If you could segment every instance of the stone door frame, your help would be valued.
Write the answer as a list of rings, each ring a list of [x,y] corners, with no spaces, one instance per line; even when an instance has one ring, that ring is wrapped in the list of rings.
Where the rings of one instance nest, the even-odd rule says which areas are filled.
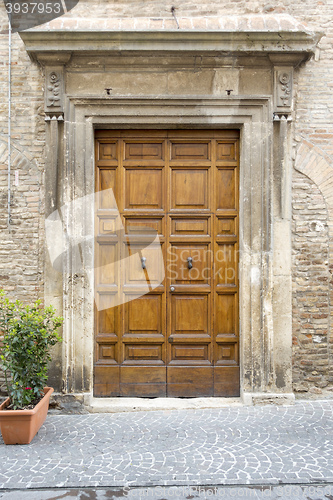
[[[251,97],[230,97],[218,99],[209,97],[172,97],[164,98],[148,97],[86,98],[68,97],[65,112],[67,118],[64,127],[65,168],[60,196],[61,204],[94,192],[94,129],[99,128],[123,129],[128,128],[234,128],[240,130],[240,339],[241,398],[249,405],[256,399],[270,399],[293,402],[294,398],[292,391],[292,361],[291,357],[292,327],[291,302],[291,238],[290,217],[281,218],[273,203],[273,184],[281,185],[281,179],[274,179],[273,156],[273,105],[271,96]],[[71,269],[79,267],[77,252],[67,256],[63,278],[63,315],[65,319],[63,333],[63,361],[62,374],[65,392],[84,392],[92,395],[93,386],[94,318],[93,302],[94,298],[93,277],[88,278],[94,263],[93,244],[85,247],[84,261],[87,268],[81,273],[72,274]],[[65,221],[66,230],[79,238],[82,234],[93,234],[94,214],[87,211],[78,221],[70,213]],[[54,279],[53,271],[44,279]]]
[[[155,29],[153,20],[147,20],[149,28],[138,30],[120,20],[116,29],[110,26],[100,30],[98,21],[95,28],[87,28],[84,20],[77,19],[79,28],[72,30],[71,19],[65,18],[43,29],[29,30],[20,33],[29,56],[43,66],[46,127],[45,213],[47,217],[63,203],[94,191],[94,128],[155,128],[240,128],[240,215],[241,219],[240,232],[240,340],[241,394],[246,404],[264,399],[285,402],[293,402],[292,385],[291,235],[291,138],[290,121],[293,108],[293,70],[313,55],[322,34],[313,32],[289,16],[287,25],[277,14],[273,29],[261,21],[255,27],[247,16],[236,16],[236,28],[216,29],[216,19],[208,29]],[[145,56],[149,68],[163,57],[210,56],[223,55],[222,68],[230,68],[230,57],[236,57],[239,64],[253,65],[263,62],[271,68],[272,91],[269,96],[185,97],[90,97],[79,97],[66,94],[66,66],[74,55],[94,57],[116,56],[116,64],[122,64],[118,56],[124,54]],[[56,272],[45,259],[45,303],[52,302],[65,316],[62,367],[56,358],[52,371],[55,384],[62,376],[64,392],[84,392],[91,395],[93,383],[93,291],[87,274],[93,263],[93,244],[84,246],[86,269],[82,272],[70,272],[79,265],[77,252],[68,253],[64,259],[65,269],[63,275]],[[70,213],[64,220],[65,228],[78,238],[93,232],[93,214],[87,213],[75,221]]]

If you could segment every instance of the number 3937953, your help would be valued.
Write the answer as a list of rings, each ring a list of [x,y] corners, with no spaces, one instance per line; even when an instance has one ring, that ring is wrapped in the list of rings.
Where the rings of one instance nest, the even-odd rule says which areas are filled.
[[[8,16],[11,27],[13,32],[22,31],[51,21],[56,18],[65,14],[76,6],[79,2],[79,0],[35,0],[3,0]]]

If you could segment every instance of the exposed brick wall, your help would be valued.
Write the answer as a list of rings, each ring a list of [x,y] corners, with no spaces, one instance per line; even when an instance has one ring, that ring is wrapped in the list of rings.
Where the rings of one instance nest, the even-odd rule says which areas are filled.
[[[303,393],[309,391],[314,394],[329,386],[328,374],[330,362],[328,348],[329,338],[330,292],[328,236],[327,215],[327,209],[323,196],[316,185],[308,178],[295,171],[293,181],[293,260],[294,268],[293,291],[293,338],[294,354],[293,358],[294,372],[293,378],[295,391]]]
[[[294,363],[294,372],[295,390],[301,392],[309,389],[311,393],[321,394],[323,389],[331,390],[332,351],[331,332],[331,307],[332,299],[331,276],[330,271],[333,266],[332,246],[328,243],[332,241],[333,229],[333,176],[331,158],[318,146],[301,139],[301,145],[298,149],[295,165],[295,169],[303,175],[299,176],[295,171],[293,184],[294,192],[294,249],[294,350],[295,354]]]
[[[42,186],[43,172],[43,154],[45,145],[44,132],[44,124],[41,112],[42,108],[43,94],[40,68],[31,62],[23,47],[18,34],[13,34],[12,63],[12,174],[11,179],[12,193],[11,200],[12,224],[9,231],[7,224],[7,167],[8,151],[7,142],[8,120],[8,37],[0,34],[0,48],[2,69],[0,75],[0,242],[0,287],[19,299],[30,301],[42,296],[42,264],[40,260],[40,231],[42,223],[41,219],[43,198]],[[19,172],[18,185],[14,185],[15,171]],[[5,23],[0,23],[1,27],[6,27]]]
[[[293,220],[294,224],[293,243],[293,283],[294,289],[293,300],[294,388],[304,396],[304,390],[309,395],[332,396],[333,384],[333,367],[332,302],[333,296],[332,281],[333,257],[332,252],[333,230],[332,226],[333,164],[333,63],[333,24],[332,20],[333,2],[291,2],[290,14],[307,23],[312,28],[325,33],[320,43],[320,52],[296,73],[295,143],[298,147],[307,140],[311,146],[318,146],[317,158],[305,172],[308,177],[294,171],[293,186]]]
[[[11,200],[12,224],[9,231],[7,223],[7,168],[8,150],[7,145],[8,117],[8,36],[0,34],[0,201],[0,288],[5,289],[9,296],[29,302],[43,296],[42,257],[42,241],[41,237],[43,224],[42,216],[43,210],[43,154],[45,145],[44,134],[44,122],[41,113],[43,97],[41,70],[31,62],[23,47],[18,34],[14,34],[12,48],[12,172],[11,179],[12,193]],[[0,18],[0,29],[6,29],[7,25],[3,10],[3,3],[1,3]],[[19,175],[19,186],[14,186],[15,170]],[[0,373],[0,388],[4,382]]]
[[[43,85],[42,70],[30,60],[18,35],[13,35],[12,75],[13,81],[12,104],[13,122],[12,225],[10,233],[6,223],[7,185],[7,153],[6,144],[7,122],[7,98],[8,44],[7,37],[4,33],[0,38],[0,285],[13,296],[30,301],[43,295],[43,223],[44,123],[42,114],[43,102]],[[258,13],[285,13],[294,16],[298,21],[307,23],[309,28],[325,32],[325,36],[320,43],[320,54],[296,71],[296,111],[294,117],[295,145],[299,146],[304,139],[320,147],[325,154],[328,163],[333,169],[333,4],[332,0],[282,0],[278,1],[216,0],[197,2],[190,0],[140,1],[81,0],[76,8],[68,14],[75,24],[75,17],[136,17],[171,18],[171,6],[176,6],[176,16],[216,16]],[[333,235],[330,229],[327,201],[321,191],[309,177],[294,170],[293,183],[293,275],[294,375],[295,389],[314,394],[332,388],[333,374],[333,335],[330,328],[333,294],[331,275],[333,269],[331,239],[333,243]],[[6,29],[6,19],[2,1],[0,7],[0,29]],[[19,170],[19,186],[14,186],[14,171]]]

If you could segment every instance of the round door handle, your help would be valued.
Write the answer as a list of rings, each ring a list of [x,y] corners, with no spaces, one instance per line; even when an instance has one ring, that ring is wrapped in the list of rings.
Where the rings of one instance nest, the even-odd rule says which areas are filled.
[[[175,291],[175,287],[171,286],[170,288],[170,292],[174,292]]]

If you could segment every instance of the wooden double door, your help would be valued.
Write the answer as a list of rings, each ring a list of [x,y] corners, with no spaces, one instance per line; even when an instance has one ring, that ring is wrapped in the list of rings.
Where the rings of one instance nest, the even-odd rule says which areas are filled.
[[[232,130],[120,130],[96,130],[96,177],[95,258],[95,323],[94,396],[185,397],[214,396],[239,396],[238,216],[239,170],[239,132]],[[158,243],[155,249],[151,245],[154,235],[158,235]]]

